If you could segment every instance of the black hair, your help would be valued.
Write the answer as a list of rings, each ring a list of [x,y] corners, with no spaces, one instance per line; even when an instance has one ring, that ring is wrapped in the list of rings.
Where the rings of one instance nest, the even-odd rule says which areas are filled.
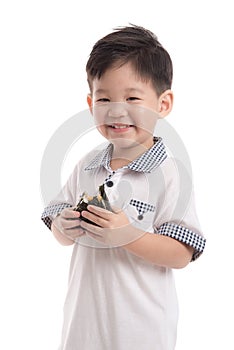
[[[159,95],[166,90],[171,88],[173,73],[173,65],[169,54],[163,47],[158,40],[156,35],[150,31],[142,27],[130,24],[130,26],[114,28],[114,31],[96,42],[90,54],[86,67],[88,81],[91,91],[92,89],[92,80],[96,78],[100,79],[106,70],[116,65],[122,66],[123,65],[130,62],[138,75],[142,80],[151,82],[157,93]]]

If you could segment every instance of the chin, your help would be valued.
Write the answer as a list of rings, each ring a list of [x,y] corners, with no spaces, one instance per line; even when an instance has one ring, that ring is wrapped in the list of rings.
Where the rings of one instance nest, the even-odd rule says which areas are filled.
[[[120,149],[122,149],[131,148],[139,145],[139,141],[138,143],[137,141],[132,139],[119,138],[117,139],[109,139],[109,140],[112,144]]]

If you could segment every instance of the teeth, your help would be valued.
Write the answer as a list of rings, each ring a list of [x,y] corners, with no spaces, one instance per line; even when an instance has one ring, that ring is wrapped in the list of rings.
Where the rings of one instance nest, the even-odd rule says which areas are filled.
[[[117,129],[121,129],[130,127],[130,125],[111,125],[111,127]]]

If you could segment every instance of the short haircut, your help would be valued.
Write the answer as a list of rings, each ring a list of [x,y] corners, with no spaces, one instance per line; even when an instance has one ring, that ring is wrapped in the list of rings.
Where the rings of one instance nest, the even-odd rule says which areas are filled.
[[[173,75],[173,68],[172,61],[168,53],[159,42],[156,35],[150,31],[140,26],[130,24],[130,26],[114,28],[114,31],[96,42],[91,52],[87,62],[86,69],[90,89],[92,92],[92,82],[95,78],[100,79],[107,70],[114,66],[120,67],[127,63],[131,63],[137,74],[143,81],[150,81],[155,89],[156,93],[159,95],[171,87]]]

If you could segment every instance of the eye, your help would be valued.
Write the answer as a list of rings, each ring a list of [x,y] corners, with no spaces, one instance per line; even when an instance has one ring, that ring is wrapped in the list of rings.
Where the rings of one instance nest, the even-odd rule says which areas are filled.
[[[97,103],[99,102],[102,103],[109,102],[111,101],[107,98],[101,98],[96,101]]]
[[[140,98],[136,97],[130,97],[126,99],[128,100],[126,101],[133,101],[140,100]]]

